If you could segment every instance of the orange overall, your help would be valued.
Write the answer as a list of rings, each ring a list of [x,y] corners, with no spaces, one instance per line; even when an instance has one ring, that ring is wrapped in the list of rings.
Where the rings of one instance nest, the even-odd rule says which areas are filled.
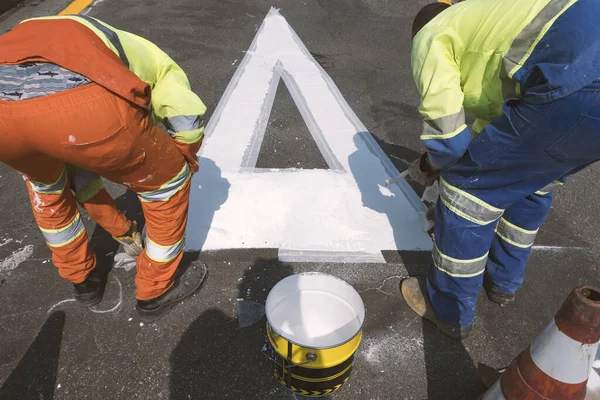
[[[150,88],[126,68],[114,54],[90,30],[74,21],[29,21],[0,36],[0,64],[12,64],[35,60],[52,62],[88,77],[94,83],[46,96],[20,101],[0,101],[0,161],[25,175],[35,218],[53,254],[53,261],[62,277],[74,283],[83,282],[96,265],[96,258],[91,248],[73,195],[70,190],[67,164],[95,173],[137,192],[141,201],[147,228],[146,248],[138,259],[136,281],[137,299],[144,300],[159,296],[173,284],[175,271],[183,255],[184,237],[187,220],[191,173],[188,164],[174,141],[151,121],[147,106],[150,100]],[[101,210],[111,201],[101,197],[88,199],[91,204],[97,201],[96,210]],[[96,221],[110,226],[116,221]]]

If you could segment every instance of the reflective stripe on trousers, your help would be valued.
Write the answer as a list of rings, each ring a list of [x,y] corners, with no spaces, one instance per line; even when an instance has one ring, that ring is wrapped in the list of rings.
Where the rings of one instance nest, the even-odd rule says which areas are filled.
[[[545,195],[559,187],[564,185],[564,182],[563,182],[559,180],[556,180],[541,189],[535,192],[535,194],[540,195]]]
[[[483,256],[472,259],[459,259],[448,256],[442,253],[436,245],[434,245],[433,254],[433,261],[436,268],[442,272],[454,277],[461,277],[466,278],[476,276],[482,274],[484,271],[488,256],[487,252]]]
[[[495,221],[500,218],[504,210],[492,206],[472,195],[450,184],[441,177],[440,194],[440,198],[447,207],[456,214],[466,219],[479,225],[486,225]]]
[[[496,234],[503,240],[515,246],[522,248],[530,248],[533,244],[536,236],[539,229],[533,230],[527,230],[509,222],[505,219],[501,218],[496,228]]]
[[[85,231],[85,227],[78,211],[73,220],[67,226],[57,229],[45,229],[40,227],[41,232],[45,238],[48,245],[52,247],[62,247],[72,242]]]
[[[63,192],[67,181],[67,176],[66,169],[63,170],[59,178],[54,182],[50,184],[45,184],[31,180],[28,181],[33,191],[40,194],[59,194]]]
[[[151,191],[143,192],[139,192],[138,195],[141,201],[145,202],[166,201],[173,197],[177,192],[181,190],[190,178],[191,174],[188,164],[186,162],[179,174],[158,189]]]
[[[145,247],[147,256],[153,260],[159,262],[168,262],[172,260],[180,254],[184,250],[185,244],[185,236],[180,240],[172,245],[160,245],[156,243],[147,237],[146,236],[145,243]]]

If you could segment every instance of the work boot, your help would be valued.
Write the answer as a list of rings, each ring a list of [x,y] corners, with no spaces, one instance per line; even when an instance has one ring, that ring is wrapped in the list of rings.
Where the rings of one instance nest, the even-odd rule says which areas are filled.
[[[135,221],[132,221],[129,231],[122,235],[117,237],[112,237],[122,245],[125,252],[127,254],[133,258],[137,258],[143,250],[142,240],[142,236],[139,232]]]
[[[494,285],[487,275],[484,278],[484,282],[483,284],[488,298],[493,302],[498,304],[503,307],[515,301],[515,294],[506,293],[501,291],[498,287]]]
[[[106,284],[106,279],[103,279],[95,268],[82,283],[74,284],[74,298],[78,305],[85,307],[91,307],[96,305],[101,302],[104,292]]]
[[[179,302],[194,294],[201,286],[207,275],[207,267],[203,262],[196,261],[191,264],[175,281],[172,287],[168,289],[165,293],[155,298],[147,300],[138,300],[136,308],[142,322],[150,323],[158,319]]]
[[[414,277],[410,277],[402,281],[401,286],[401,292],[406,302],[414,312],[421,317],[434,323],[436,327],[449,337],[458,340],[468,338],[472,327],[460,328],[447,324],[439,320],[435,314],[433,307],[428,297],[425,280]]]

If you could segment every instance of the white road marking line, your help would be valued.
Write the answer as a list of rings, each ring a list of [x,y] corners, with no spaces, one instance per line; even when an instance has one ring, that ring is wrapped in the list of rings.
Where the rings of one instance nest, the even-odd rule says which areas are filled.
[[[314,59],[278,10],[272,9],[263,22],[251,46],[239,66],[206,128],[206,137],[200,153],[200,171],[193,179],[187,235],[187,250],[259,248],[284,248],[287,256],[299,260],[303,254],[319,255],[321,261],[345,262],[344,254],[357,253],[346,259],[351,262],[360,254],[367,254],[365,262],[384,262],[380,250],[431,250],[432,241],[422,230],[420,215],[427,210],[405,181],[389,187],[391,193],[382,194],[379,184],[399,173],[349,106],[331,79]],[[277,169],[256,170],[255,165],[280,79],[285,83],[330,169],[326,170]]]

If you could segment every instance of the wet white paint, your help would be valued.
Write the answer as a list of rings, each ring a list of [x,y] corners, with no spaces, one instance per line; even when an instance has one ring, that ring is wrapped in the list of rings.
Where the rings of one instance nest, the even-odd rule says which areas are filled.
[[[307,253],[313,262],[316,254],[320,261],[345,261],[384,262],[380,250],[431,250],[432,241],[423,231],[421,215],[427,210],[404,180],[383,190],[379,184],[399,173],[348,105],[331,79],[313,58],[283,17],[274,9],[267,16],[229,85],[206,129],[206,137],[200,153],[200,172],[194,176],[187,234],[187,249],[276,248],[299,261]],[[255,169],[256,162],[280,79],[285,83],[330,169],[326,170],[274,169]]]
[[[269,294],[265,306],[265,311],[270,325],[278,334],[293,342],[302,346],[314,348],[325,348],[334,347],[347,342],[358,334],[364,321],[365,313],[365,308],[361,298],[351,285],[336,277],[325,274],[308,273],[289,276],[276,284]]]
[[[12,270],[19,266],[23,262],[29,258],[30,258],[33,253],[33,245],[27,245],[15,251],[8,257],[1,262],[0,263],[0,272],[4,272]]]

